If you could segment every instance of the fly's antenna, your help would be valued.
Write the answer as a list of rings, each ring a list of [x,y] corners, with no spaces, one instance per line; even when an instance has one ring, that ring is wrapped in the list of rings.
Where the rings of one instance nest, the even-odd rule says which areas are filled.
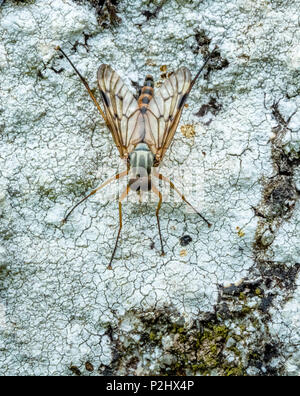
[[[55,47],[55,50],[59,51],[68,61],[84,85],[94,103],[104,120],[107,124],[107,119],[102,109],[94,95],[91,90],[87,82],[75,66],[71,60],[61,48],[62,47],[59,46]]]
[[[215,52],[218,47],[217,44],[209,55],[208,55],[200,69],[197,73],[193,80],[191,82],[190,88],[188,92],[189,93],[203,70],[205,68],[209,61],[211,59]]]

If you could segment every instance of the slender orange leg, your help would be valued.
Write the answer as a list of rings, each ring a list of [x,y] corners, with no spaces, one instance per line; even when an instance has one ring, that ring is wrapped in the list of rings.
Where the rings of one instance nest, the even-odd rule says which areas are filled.
[[[85,197],[72,208],[65,217],[62,221],[63,224],[67,222],[68,219],[71,214],[77,207],[91,196],[98,192],[101,189],[111,182],[116,179],[116,180],[121,178],[127,175],[128,174],[128,170],[126,170],[114,176],[106,181],[99,187],[95,189]]]
[[[160,239],[161,245],[161,253],[163,257],[165,253],[164,252],[163,243],[160,226],[159,213],[162,203],[162,195],[160,191],[152,184],[151,189],[158,197],[159,199],[158,205],[156,211],[156,215],[158,227]]]
[[[203,220],[207,223],[208,227],[211,227],[211,225],[196,209],[188,202],[184,196],[175,186],[171,180],[159,173],[155,172],[153,172],[154,176],[168,183],[169,183],[170,187],[176,191],[183,201],[189,205],[202,219]]]
[[[58,51],[60,51],[63,55],[68,61],[74,70],[81,80],[88,92],[95,105],[103,118],[105,120],[106,124],[108,124],[107,119],[103,111],[94,95],[91,90],[87,82],[81,74],[77,69],[70,59],[65,53],[58,45],[55,49]]]
[[[128,194],[130,190],[129,184],[125,190],[122,194],[119,199],[119,229],[115,245],[111,258],[110,262],[107,268],[111,271],[112,267],[111,265],[115,255],[117,247],[121,232],[122,226],[122,202],[126,197]]]

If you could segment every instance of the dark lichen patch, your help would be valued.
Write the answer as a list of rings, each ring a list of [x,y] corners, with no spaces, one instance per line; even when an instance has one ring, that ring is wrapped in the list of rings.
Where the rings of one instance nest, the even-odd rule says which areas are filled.
[[[280,357],[280,345],[276,340],[274,336],[270,336],[268,329],[269,317],[267,312],[258,313],[259,305],[263,300],[265,287],[264,279],[260,278],[253,282],[246,279],[228,294],[222,291],[227,288],[220,288],[219,300],[216,305],[214,312],[199,312],[198,318],[188,320],[175,309],[169,306],[159,308],[155,307],[146,311],[138,310],[132,310],[125,313],[123,317],[117,316],[116,321],[108,324],[101,323],[101,327],[106,327],[105,335],[110,342],[112,357],[110,365],[100,365],[98,371],[100,375],[159,375],[164,376],[177,375],[181,376],[190,375],[207,375],[236,376],[249,375],[248,368],[257,375],[282,375],[284,363]],[[276,367],[274,368],[273,358],[276,358]]]
[[[289,177],[279,174],[276,179],[267,184],[264,191],[263,198],[266,205],[265,216],[270,219],[280,216],[281,217],[290,217],[292,211],[296,203],[298,196],[293,180]]]
[[[199,373],[206,375],[215,369],[221,370],[224,362],[222,352],[228,336],[228,328],[224,325],[220,325],[212,323],[207,323],[201,322],[191,327],[187,327],[183,320],[169,323],[163,317],[162,324],[161,321],[162,317],[156,322],[158,331],[151,331],[149,334],[149,340],[156,346],[162,347],[164,337],[172,335],[172,342],[168,347],[164,348],[165,355],[169,357],[168,363],[163,363],[160,370],[159,375],[185,375],[188,373]],[[148,321],[147,326],[151,325]]]
[[[7,230],[2,230],[0,231],[1,237],[3,241],[7,241],[11,240],[14,236],[14,235],[11,230],[5,229]]]
[[[17,189],[12,186],[10,186],[7,188],[7,192],[10,198],[21,198],[23,195],[21,191]]]
[[[197,29],[194,36],[195,38],[195,43],[192,47],[192,50],[194,54],[202,53],[205,57],[209,55],[209,46],[211,42],[211,39],[207,36],[205,31],[202,29]]]
[[[201,53],[204,58],[210,56],[210,60],[204,73],[204,78],[208,79],[209,75],[212,70],[220,70],[229,66],[229,61],[225,58],[222,57],[220,51],[216,47],[211,55],[209,47],[211,40],[206,34],[205,30],[196,30],[195,37],[196,44],[192,47],[192,51],[196,54]]]
[[[69,194],[73,194],[78,197],[82,196],[87,193],[93,188],[95,184],[95,180],[87,179],[79,179],[74,182],[68,184],[64,187],[66,188],[66,192],[69,196]]]
[[[90,3],[94,7],[98,22],[103,28],[114,27],[118,25],[121,21],[121,19],[118,15],[118,8],[119,0],[73,0],[74,2],[79,3]]]
[[[264,295],[264,284],[262,278],[255,281],[245,280],[243,282],[237,285],[234,284],[226,286],[219,285],[219,290],[218,305],[216,309],[217,317],[221,320],[239,320],[239,325],[242,326],[243,320],[247,320],[253,316],[252,325],[258,320],[253,318],[257,310]]]
[[[202,105],[197,113],[195,113],[196,116],[202,118],[210,115],[210,117],[206,123],[206,125],[209,125],[214,117],[220,112],[222,108],[222,104],[219,103],[217,99],[218,98],[211,97],[208,103]]]
[[[203,375],[209,374],[214,369],[220,370],[224,373],[227,369],[222,353],[228,337],[229,330],[225,325],[209,324],[203,324],[200,330],[194,328],[192,331],[183,328],[176,329],[173,346],[169,350],[172,355],[176,356],[176,361],[173,366],[166,370],[166,374],[171,375],[184,375],[188,372],[199,373]],[[237,367],[232,367],[233,369]]]
[[[142,13],[146,18],[147,22],[148,21],[151,19],[156,18],[164,5],[167,1],[168,0],[159,0],[161,1],[150,0],[149,2],[149,6],[150,6],[149,10],[143,10]]]
[[[272,344],[267,343],[265,346],[264,351],[264,360],[265,362],[269,362],[274,358],[278,357],[279,356],[278,345]]]
[[[261,302],[258,307],[258,309],[264,313],[267,313],[270,308],[272,305],[274,299],[274,295],[271,294],[267,296],[262,298]]]
[[[204,76],[205,79],[208,79],[211,72],[212,71],[217,70],[221,70],[228,67],[229,65],[229,61],[225,58],[222,57],[220,51],[216,50],[213,53],[205,71]]]
[[[250,280],[244,279],[242,283],[236,284],[232,284],[225,287],[222,285],[219,286],[220,294],[222,298],[228,296],[234,296],[244,300],[248,297],[261,296],[263,293],[263,291],[260,286],[261,286],[263,282],[261,278],[260,279],[254,280]]]
[[[36,1],[34,0],[5,0],[1,2],[0,1],[0,5],[11,3],[12,4],[19,5],[32,4]]]
[[[285,150],[286,136],[289,129],[289,123],[295,112],[286,119],[279,110],[280,101],[276,101],[268,109],[265,104],[265,110],[270,112],[277,125],[272,129],[273,135],[270,139],[271,151],[271,156],[274,173],[271,178],[264,178],[262,199],[259,205],[253,208],[254,215],[258,217],[258,223],[253,248],[256,265],[254,272],[258,272],[263,281],[259,286],[260,290],[265,290],[258,306],[264,320],[264,324],[267,326],[270,307],[274,307],[274,303],[280,294],[284,303],[291,297],[296,287],[296,280],[300,267],[300,263],[294,263],[291,267],[291,263],[277,262],[271,259],[273,255],[272,244],[279,229],[293,214],[299,195],[294,182],[294,174],[298,161],[297,156],[292,155]],[[250,364],[260,370],[264,367],[263,375],[281,375],[284,371],[284,364],[280,353],[282,345],[273,338],[269,337],[269,342],[265,342],[263,351],[255,348],[249,359]],[[276,367],[270,363],[275,358],[281,363]]]
[[[249,362],[251,366],[255,367],[265,376],[278,376],[282,375],[283,371],[283,367],[274,367],[270,365],[272,359],[280,357],[280,353],[281,345],[280,343],[276,344],[277,343],[265,343],[262,349],[253,349],[249,355]]]
[[[290,116],[286,120],[279,110],[279,106],[280,100],[272,104],[271,108],[271,112],[274,119],[277,122],[277,126],[272,129],[274,136],[270,141],[272,145],[272,158],[275,170],[277,171],[279,175],[292,176],[294,172],[294,167],[298,165],[297,157],[299,157],[300,155],[296,156],[296,162],[294,163],[295,158],[285,152],[284,148],[285,144],[284,145],[283,139],[289,129],[288,126],[290,122],[292,117],[295,115],[296,111],[290,114]]]
[[[113,354],[112,361],[109,367],[101,365],[98,372],[102,375],[136,375],[139,367],[139,375],[199,375],[209,375],[217,373],[223,376],[232,376],[245,375],[247,369],[242,363],[241,353],[236,346],[226,347],[229,337],[243,339],[242,335],[236,336],[228,326],[213,313],[201,315],[201,319],[189,323],[176,311],[167,307],[163,309],[155,309],[142,312],[134,310],[126,313],[117,326],[108,325],[106,335],[110,338]],[[224,351],[232,353],[236,358],[229,362],[226,358]],[[126,322],[126,328],[131,322],[131,330],[127,331],[123,330],[122,322]],[[241,330],[245,331],[247,325]]]
[[[116,373],[115,373],[114,369],[103,364],[101,365],[100,365],[98,369],[98,373],[102,376],[113,376],[118,374]]]
[[[42,186],[39,186],[37,191],[38,195],[42,198],[46,198],[50,200],[51,201],[55,202],[57,200],[58,196],[58,194],[54,188]]]
[[[273,289],[276,287],[286,290],[288,295],[295,290],[296,286],[295,284],[298,274],[300,270],[300,263],[297,263],[292,266],[288,266],[283,263],[278,263],[270,261],[261,261],[258,267],[263,278],[267,289]]]
[[[299,194],[295,185],[294,178],[294,174],[295,170],[298,165],[298,160],[286,153],[284,149],[284,138],[289,129],[288,126],[291,119],[295,112],[290,115],[287,119],[279,112],[279,101],[273,103],[270,109],[273,117],[278,125],[272,129],[273,137],[270,141],[271,147],[271,156],[275,175],[268,179],[264,179],[263,184],[264,187],[262,200],[258,207],[255,208],[254,213],[259,216],[258,224],[255,237],[254,248],[255,254],[258,261],[264,260],[264,252],[268,251],[275,237],[275,233],[279,229],[283,222],[287,220],[292,216],[296,203],[299,198]]]
[[[4,280],[9,274],[10,271],[9,270],[7,264],[0,264],[0,280]],[[0,292],[1,290],[1,284],[0,286]]]
[[[60,74],[66,69],[62,68],[57,69],[53,66],[51,66],[50,69],[51,70],[55,73],[58,74]],[[38,77],[43,78],[44,78],[43,75],[42,75],[40,70],[39,69],[37,73]]]
[[[77,366],[71,365],[70,368],[69,368],[72,373],[76,376],[81,376],[82,374],[80,370]]]

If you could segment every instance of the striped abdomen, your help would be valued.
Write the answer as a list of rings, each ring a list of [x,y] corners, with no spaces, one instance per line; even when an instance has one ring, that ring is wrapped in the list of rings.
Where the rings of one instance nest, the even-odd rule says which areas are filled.
[[[138,104],[140,109],[142,113],[145,113],[153,96],[154,87],[154,83],[153,79],[151,75],[147,75],[145,79],[144,85],[141,91],[141,93],[138,100]]]

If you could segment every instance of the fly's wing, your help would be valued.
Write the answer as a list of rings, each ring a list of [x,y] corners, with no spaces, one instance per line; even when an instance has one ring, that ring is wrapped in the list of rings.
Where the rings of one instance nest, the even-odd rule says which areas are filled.
[[[132,93],[128,89],[118,74],[108,65],[103,64],[99,67],[97,75],[98,83],[104,107],[107,120],[107,124],[112,134],[115,143],[120,153],[121,158],[127,157],[128,154],[132,151],[136,144],[142,141],[144,134],[144,120],[142,115],[139,110],[138,104]]]
[[[172,141],[180,119],[184,104],[192,87],[191,78],[191,73],[186,67],[182,67],[169,77],[159,89],[155,93],[149,104],[149,106],[145,115],[145,135],[144,140],[149,146],[152,152],[156,157],[157,162],[160,162]]]

